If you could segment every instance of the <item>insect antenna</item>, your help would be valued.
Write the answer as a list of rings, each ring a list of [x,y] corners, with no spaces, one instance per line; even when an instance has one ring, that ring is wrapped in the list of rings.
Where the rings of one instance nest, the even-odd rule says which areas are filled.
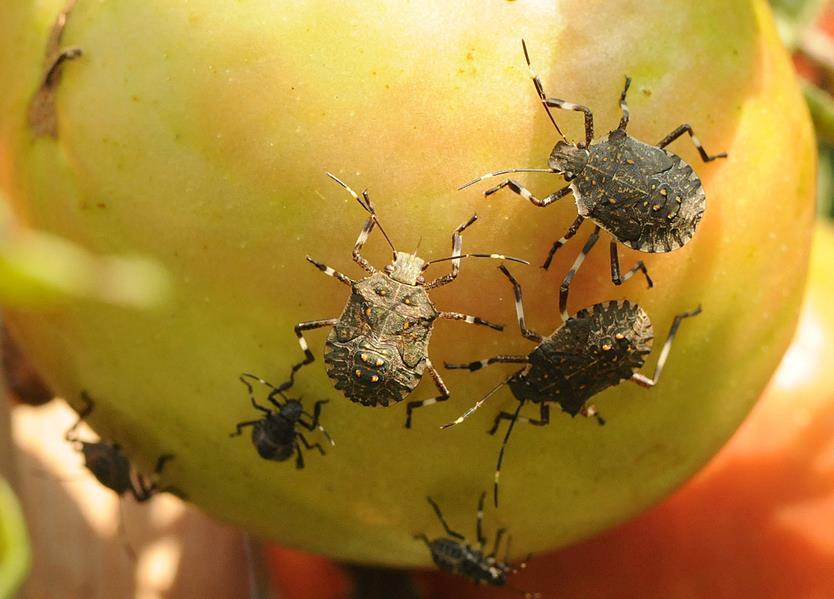
[[[541,82],[537,74],[534,70],[531,63],[525,40],[522,38],[522,44],[526,62],[531,75],[538,95],[539,95],[541,102],[551,121],[559,134],[566,143],[570,143],[563,133],[545,102],[546,96]]]
[[[521,410],[525,402],[524,400],[519,400],[518,404],[503,440],[499,454],[494,479],[493,493],[494,501],[494,505],[498,508],[498,491],[500,472],[506,447],[515,424],[518,419]]]
[[[450,256],[429,261],[423,265],[422,270],[426,270],[430,265],[439,262],[452,260],[456,260],[469,257],[488,258],[504,260],[521,263],[527,265],[531,264],[528,261],[518,258],[510,256],[506,256],[501,254],[477,253],[469,253],[456,256]]]
[[[326,172],[326,175],[341,186],[353,196],[363,209],[369,213],[390,247],[396,256],[396,250],[392,242],[379,221],[376,212],[375,207],[369,196],[368,191],[364,190],[361,197],[344,182],[330,172]]]
[[[462,415],[455,420],[441,426],[441,429],[447,429],[461,423],[479,408],[500,389],[509,383],[510,377],[497,385],[493,388],[483,397],[471,407]]]
[[[462,190],[472,185],[485,179],[505,174],[523,172],[529,172],[554,173],[558,172],[549,168],[511,168],[485,174],[466,183],[457,188],[458,191]]]

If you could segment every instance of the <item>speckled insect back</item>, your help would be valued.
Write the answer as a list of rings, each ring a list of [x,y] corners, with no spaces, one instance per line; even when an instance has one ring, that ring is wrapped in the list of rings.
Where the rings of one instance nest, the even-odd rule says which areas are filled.
[[[159,487],[155,481],[133,472],[130,462],[119,444],[112,441],[100,441],[94,442],[84,441],[78,438],[76,431],[81,422],[92,412],[94,403],[86,392],[82,392],[81,397],[84,406],[77,421],[65,434],[65,439],[76,447],[83,455],[86,467],[102,485],[114,491],[117,495],[122,496],[129,492],[137,502],[145,502],[158,492],[169,492],[184,498],[184,493],[172,486]],[[162,454],[158,458],[154,472],[154,479],[161,474],[167,462],[175,457],[171,454]]]
[[[521,594],[527,599],[537,599],[541,597],[540,593],[527,592],[507,585],[507,576],[525,568],[530,557],[516,567],[509,565],[510,540],[507,541],[505,558],[502,562],[496,557],[503,537],[506,531],[503,527],[497,530],[492,552],[486,553],[486,538],[483,533],[482,523],[484,511],[484,502],[486,493],[482,493],[479,499],[476,523],[477,547],[472,546],[461,533],[450,529],[437,503],[431,497],[427,498],[441,523],[448,537],[441,537],[430,540],[425,534],[418,534],[413,538],[423,541],[428,548],[435,564],[442,570],[468,578],[476,584],[494,586],[505,586]]]
[[[498,385],[456,420],[441,427],[448,428],[461,423],[479,408],[504,385],[508,386],[518,402],[515,412],[499,412],[489,433],[494,435],[503,419],[510,421],[499,455],[495,476],[494,501],[498,504],[498,482],[505,448],[516,421],[521,420],[537,426],[547,425],[550,421],[550,405],[554,403],[571,416],[581,415],[594,417],[600,425],[606,423],[589,401],[594,395],[625,380],[630,380],[644,387],[653,387],[658,381],[670,351],[673,339],[682,320],[700,313],[701,307],[676,315],[662,349],[652,379],[636,371],[644,365],[646,355],[650,353],[654,336],[650,318],[640,306],[626,301],[599,303],[578,312],[567,320],[549,336],[540,335],[526,326],[520,284],[503,264],[500,269],[513,285],[517,318],[523,336],[538,344],[528,355],[501,355],[465,364],[445,364],[446,368],[475,371],[493,363],[517,363],[525,366]],[[540,414],[538,419],[521,418],[520,411],[527,401],[539,405]]]
[[[426,261],[413,254],[397,251],[378,221],[375,209],[366,190],[360,196],[334,175],[327,173],[329,177],[349,192],[369,215],[353,249],[353,260],[371,275],[358,281],[308,257],[308,261],[321,271],[351,288],[351,295],[340,317],[299,323],[294,329],[305,357],[303,361],[293,366],[289,380],[278,387],[280,393],[293,386],[295,373],[315,359],[302,332],[326,326],[333,327],[327,339],[324,358],[328,374],[348,399],[365,406],[387,406],[403,401],[416,387],[427,370],[441,394],[433,398],[407,403],[406,428],[411,426],[413,410],[447,400],[450,392],[428,357],[428,346],[434,322],[437,318],[455,320],[502,330],[502,326],[475,316],[437,310],[428,295],[427,290],[451,283],[458,277],[461,259],[469,257],[483,257],[527,263],[523,260],[498,254],[462,253],[462,232],[477,220],[475,215],[454,230],[452,237],[452,253],[450,257]],[[361,256],[361,251],[374,227],[378,227],[393,251],[393,262],[380,272]],[[422,275],[430,265],[442,261],[451,261],[451,272],[427,283]]]
[[[642,260],[621,275],[616,241],[636,250],[649,253],[666,253],[680,248],[692,238],[705,210],[706,198],[702,183],[690,165],[664,147],[687,132],[704,162],[727,157],[726,153],[708,155],[688,123],[681,125],[654,146],[637,140],[626,133],[629,117],[626,95],[632,80],[627,76],[620,98],[622,115],[618,128],[595,142],[592,110],[585,106],[546,96],[540,79],[532,68],[526,46],[522,41],[525,56],[539,99],[560,136],[548,159],[549,169],[515,168],[488,173],[463,185],[462,189],[487,178],[515,172],[542,172],[562,175],[568,185],[542,199],[537,198],[516,180],[508,179],[483,193],[488,196],[505,187],[539,207],[544,207],[571,193],[576,201],[578,216],[565,234],[554,243],[543,265],[547,270],[557,250],[577,233],[586,218],[595,224],[594,230],[563,280],[560,290],[560,311],[564,320],[568,320],[567,303],[570,284],[586,256],[598,240],[601,228],[613,235],[610,245],[611,280],[618,286],[638,272],[642,272],[650,288],[654,285]],[[551,112],[550,107],[584,113],[585,142],[570,143],[565,137]]]
[[[319,422],[322,405],[328,403],[326,399],[315,402],[312,415],[305,411],[300,400],[289,398],[275,386],[254,374],[244,373],[238,378],[247,388],[251,405],[265,415],[261,419],[237,423],[235,432],[230,433],[230,437],[240,436],[246,427],[252,427],[251,440],[261,458],[279,462],[286,461],[295,454],[296,468],[301,469],[305,464],[302,452],[302,444],[306,450],[316,449],[324,456],[326,452],[320,443],[310,443],[300,429],[305,429],[311,432],[317,430],[321,432],[332,447],[336,444]],[[257,403],[252,382],[258,383],[268,389],[267,400],[278,409],[272,410]]]

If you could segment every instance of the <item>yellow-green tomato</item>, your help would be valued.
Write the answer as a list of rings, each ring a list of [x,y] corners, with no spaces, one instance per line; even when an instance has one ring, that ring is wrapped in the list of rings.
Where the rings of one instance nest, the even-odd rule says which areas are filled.
[[[500,510],[487,509],[486,528],[508,527],[516,553],[537,552],[583,538],[643,510],[685,480],[721,446],[749,410],[789,342],[803,291],[813,211],[815,148],[809,120],[765,2],[697,0],[591,3],[579,1],[246,1],[80,0],[68,16],[60,45],[84,52],[64,65],[53,97],[58,136],[37,135],[27,120],[30,102],[44,78],[44,53],[63,0],[21,0],[0,6],[0,183],[21,219],[99,252],[141,252],[165,265],[174,283],[174,298],[166,307],[145,313],[81,302],[45,313],[7,312],[6,319],[40,371],[76,408],[82,388],[98,401],[90,422],[103,437],[117,440],[146,472],[162,452],[176,454],[162,476],[205,510],[271,539],[346,559],[397,565],[427,565],[431,558],[414,533],[442,533],[425,496],[438,501],[452,526],[472,537],[478,495],[490,487],[501,437],[485,434],[498,412],[518,405],[505,387],[463,425],[439,430],[513,372],[513,365],[495,365],[476,373],[443,370],[443,363],[530,352],[535,345],[518,334],[511,287],[491,259],[464,260],[459,280],[430,294],[437,307],[508,324],[503,333],[461,322],[438,321],[427,353],[452,392],[449,401],[416,411],[412,430],[404,430],[405,404],[369,409],[346,399],[327,376],[322,356],[327,329],[307,333],[316,362],[300,371],[291,394],[311,406],[326,398],[321,421],[337,443],[325,456],[307,451],[305,469],[261,459],[247,436],[229,438],[238,422],[260,418],[238,377],[248,371],[280,383],[303,356],[292,329],[296,322],[339,317],[350,290],[305,262],[306,254],[356,279],[364,276],[349,254],[368,214],[324,173],[329,170],[359,191],[368,187],[381,223],[397,248],[430,259],[449,256],[451,231],[477,211],[480,220],[464,232],[464,251],[497,252],[528,258],[532,266],[509,265],[523,286],[528,326],[545,335],[559,326],[558,285],[592,229],[587,223],[545,273],[538,265],[577,215],[571,197],[541,209],[506,189],[484,199],[482,191],[499,178],[459,192],[457,186],[485,172],[512,167],[544,167],[558,136],[538,100],[520,45],[523,37],[548,95],[591,107],[599,136],[618,126],[624,77],[631,76],[629,134],[652,144],[683,123],[690,123],[710,154],[726,151],[730,158],[704,164],[686,135],[669,147],[694,166],[706,189],[707,211],[693,240],[677,252],[647,255],[619,247],[624,269],[644,258],[656,286],[649,291],[639,275],[618,288],[611,284],[606,236],[576,275],[569,312],[614,298],[639,302],[651,316],[657,341],[644,370],[649,376],[674,314],[701,305],[704,313],[684,323],[657,388],[646,390],[626,382],[594,398],[608,425],[555,411],[548,428],[517,424],[504,461]],[[564,185],[559,175],[516,175],[541,198]],[[392,253],[376,230],[363,253],[380,270]],[[569,140],[583,139],[581,113],[553,110]],[[425,399],[439,394],[427,375],[409,399]],[[449,262],[431,266],[427,277],[448,273]]]

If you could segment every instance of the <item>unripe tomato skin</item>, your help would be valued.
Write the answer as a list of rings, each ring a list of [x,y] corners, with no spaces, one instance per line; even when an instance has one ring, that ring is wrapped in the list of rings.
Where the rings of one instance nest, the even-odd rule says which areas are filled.
[[[547,429],[518,426],[505,460],[501,511],[487,513],[488,527],[508,526],[519,554],[571,543],[632,516],[681,483],[715,452],[744,417],[778,362],[794,328],[806,266],[813,206],[815,152],[811,128],[790,67],[763,1],[648,0],[640,4],[610,3],[600,11],[579,0],[544,2],[308,2],[77,2],[61,43],[83,48],[83,56],[66,64],[56,97],[57,139],[35,138],[26,123],[27,104],[42,78],[45,43],[63,0],[23,1],[0,5],[0,184],[22,220],[104,253],[138,252],[160,261],[175,281],[174,298],[166,307],[144,313],[80,302],[42,314],[9,310],[5,319],[45,379],[74,405],[82,388],[97,398],[92,424],[101,435],[117,441],[147,471],[160,453],[174,453],[165,477],[207,511],[269,538],[340,558],[393,565],[427,565],[431,559],[412,534],[438,532],[426,495],[437,499],[450,521],[469,532],[477,497],[491,482],[499,440],[484,434],[498,410],[514,406],[504,391],[474,418],[450,431],[439,431],[509,373],[500,367],[472,373],[442,371],[453,398],[416,414],[414,430],[403,430],[404,405],[374,410],[351,403],[335,391],[321,360],[324,333],[308,336],[319,359],[301,375],[295,392],[307,403],[329,398],[321,419],[337,443],[327,456],[309,454],[305,470],[260,460],[246,437],[228,438],[236,423],[257,417],[237,376],[251,371],[278,384],[302,356],[291,328],[298,322],[339,316],[348,291],[307,264],[305,253],[358,279],[349,254],[366,214],[323,173],[330,170],[357,189],[369,188],[384,226],[399,248],[433,258],[448,256],[451,231],[477,211],[480,219],[464,236],[464,251],[498,251],[530,259],[534,266],[512,270],[523,283],[529,325],[546,334],[559,324],[555,290],[589,232],[582,230],[545,275],[537,266],[577,214],[571,199],[542,210],[504,191],[484,200],[481,187],[458,192],[456,186],[491,169],[543,165],[557,137],[536,97],[521,50],[523,36],[548,94],[592,106],[601,136],[617,125],[623,77],[632,76],[630,134],[651,143],[689,121],[710,153],[728,151],[729,159],[704,165],[685,137],[671,148],[695,167],[707,191],[707,212],[694,239],[675,253],[648,256],[621,249],[624,265],[643,257],[657,286],[649,292],[637,276],[619,289],[611,285],[604,243],[590,255],[571,292],[570,312],[609,299],[627,298],[643,305],[662,336],[676,313],[702,304],[704,313],[681,330],[660,385],[648,392],[625,383],[595,398],[609,425],[559,414]],[[492,262],[469,260],[456,283],[431,294],[436,306],[507,323],[504,334],[451,322],[437,323],[428,353],[435,364],[532,350],[515,325],[511,290]],[[365,255],[380,268],[389,260],[390,250],[374,235]],[[563,111],[558,117],[570,139],[581,138],[581,117]],[[542,196],[562,184],[557,176],[524,178]],[[426,380],[413,394],[419,400],[436,392]]]

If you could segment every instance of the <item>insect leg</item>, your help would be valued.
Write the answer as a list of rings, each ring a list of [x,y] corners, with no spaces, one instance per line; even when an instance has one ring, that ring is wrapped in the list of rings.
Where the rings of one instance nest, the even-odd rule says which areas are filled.
[[[482,525],[484,510],[484,503],[487,492],[483,492],[479,499],[476,520],[476,536],[481,552],[486,544],[486,539],[483,534]]]
[[[460,256],[462,251],[462,232],[477,220],[477,215],[473,215],[470,219],[456,228],[452,236],[452,257],[456,258]],[[445,275],[436,279],[427,285],[427,288],[435,288],[450,283],[456,279],[459,273],[460,267],[460,260],[453,259],[451,262],[451,270],[450,274]]]
[[[499,331],[503,330],[504,325],[500,324],[496,324],[478,317],[455,312],[439,312],[438,317],[446,319],[463,321],[469,324],[474,324],[483,325]]]
[[[268,397],[269,401],[278,407],[282,405],[274,400],[273,394],[276,389],[273,385],[261,378],[253,374],[247,373],[243,373],[238,379],[247,387],[251,404],[256,409],[267,414],[271,413],[269,409],[262,406],[257,403],[254,396],[254,390],[251,384],[247,379],[251,378],[269,388],[271,391]]]
[[[551,248],[545,261],[542,267],[546,270],[549,268],[555,254],[565,243],[575,235],[585,219],[583,216],[578,216],[563,237],[556,241]]]
[[[671,326],[666,340],[664,344],[652,378],[649,378],[642,374],[635,372],[630,379],[642,387],[653,387],[658,381],[666,361],[670,352],[673,339],[683,319],[695,316],[701,313],[701,308],[699,305],[696,309],[676,315]]]
[[[494,476],[493,494],[494,504],[498,508],[498,503],[499,483],[500,473],[507,444],[515,424],[519,417],[519,414],[525,402],[520,400],[514,414],[509,415],[510,421],[500,449]],[[492,434],[496,430],[500,417],[504,416],[505,412],[500,412],[493,427]]]
[[[65,440],[71,443],[75,443],[79,441],[75,433],[78,427],[85,418],[93,411],[94,405],[92,399],[86,391],[81,391],[81,399],[84,405],[83,409],[78,414],[78,420],[65,432]]]
[[[329,402],[329,400],[319,400],[314,405],[314,409],[312,417],[312,422],[308,423],[299,418],[299,423],[306,428],[311,431],[318,429],[324,434],[331,446],[335,446],[335,443],[329,434],[319,422],[321,410],[321,406]],[[302,414],[310,416],[307,412],[302,412]]]
[[[438,505],[431,497],[427,497],[428,501],[433,508],[441,523],[447,535],[460,540],[465,541],[465,538],[462,534],[450,529]]]
[[[254,420],[241,422],[236,425],[236,431],[229,434],[230,437],[240,436],[243,432],[242,429],[249,426],[254,426],[263,421],[260,419],[258,420]]]
[[[485,191],[483,195],[488,196],[493,194],[505,187],[509,187],[510,190],[539,207],[544,207],[567,195],[571,190],[570,186],[566,186],[547,196],[543,199],[538,199],[527,189],[514,179],[508,179]]]
[[[506,532],[506,528],[499,528],[496,533],[494,546],[492,551],[487,557],[491,558],[495,558],[498,553],[500,545],[501,539],[502,541],[503,536]]]
[[[677,128],[665,137],[657,144],[659,148],[663,148],[679,137],[684,133],[689,133],[692,142],[695,146],[704,162],[709,162],[718,158],[726,158],[728,153],[724,152],[714,155],[709,155],[702,146],[700,141],[694,133],[690,125],[688,124],[683,124]]]
[[[441,395],[421,401],[412,401],[407,403],[407,416],[405,424],[405,428],[411,428],[412,418],[412,411],[417,408],[424,407],[447,400],[451,394],[436,369],[433,366],[430,359],[426,358],[425,366],[432,378]]]
[[[606,423],[605,419],[599,414],[597,407],[593,404],[587,404],[581,408],[579,413],[586,418],[591,417],[595,418],[597,422],[600,426],[604,426]]]
[[[137,473],[135,482],[132,478],[130,481],[129,490],[137,503],[142,503],[148,501],[156,492],[156,486],[153,482],[149,482],[143,475]]]
[[[594,128],[593,115],[590,109],[586,106],[565,101],[560,99],[552,98],[547,98],[542,101],[546,106],[558,108],[566,110],[580,111],[584,113],[585,134],[586,138],[585,145],[586,149],[590,145],[593,140],[594,134]]]
[[[478,361],[468,363],[456,364],[444,362],[444,367],[448,369],[467,369],[473,372],[479,370],[484,367],[496,363],[529,363],[529,357],[525,355],[499,355]]]
[[[304,469],[305,465],[300,444],[297,442],[295,443],[296,453],[296,469]]]
[[[309,256],[305,256],[306,260],[312,264],[318,269],[327,275],[335,278],[339,281],[349,286],[353,286],[354,281],[347,276],[324,264],[316,261]]]
[[[559,304],[560,312],[564,321],[568,320],[569,316],[567,312],[567,302],[570,285],[574,277],[584,260],[599,238],[600,227],[597,225],[584,246],[571,268],[566,274],[560,287],[560,293]]]
[[[299,344],[305,355],[304,360],[292,366],[291,372],[289,380],[276,387],[276,391],[280,393],[290,388],[294,383],[294,377],[297,371],[304,366],[313,362],[315,358],[313,354],[309,349],[307,342],[303,335],[303,331],[310,330],[327,326],[332,326],[338,323],[339,319],[328,319],[304,322],[298,324],[294,327],[295,333],[299,340]]]
[[[316,449],[323,455],[327,455],[324,449],[320,444],[321,443],[310,444],[302,434],[298,432],[297,436],[299,440],[300,439],[304,446],[307,450]]]
[[[376,270],[365,258],[361,256],[361,250],[365,243],[376,222],[376,216],[372,215],[366,222],[357,239],[352,254],[354,261],[370,274],[374,274]]]
[[[616,285],[620,285],[632,277],[636,272],[641,271],[646,279],[648,288],[653,288],[653,282],[643,261],[639,261],[628,271],[624,275],[620,276],[620,267],[619,263],[617,241],[612,239],[610,243],[610,253],[611,275],[612,282]]]
[[[522,298],[522,292],[520,284],[513,276],[503,263],[498,268],[508,278],[514,289],[515,303],[516,313],[522,336],[537,343],[541,342],[543,337],[535,332],[527,328],[525,320]]]
[[[431,543],[428,538],[424,533],[420,533],[413,536],[414,539],[423,541],[429,549],[431,551],[432,548]]]
[[[631,83],[631,78],[626,75],[624,88],[621,94],[619,103],[622,111],[622,116],[618,128],[620,130],[625,131],[628,124],[630,115],[626,100],[626,95]]]

